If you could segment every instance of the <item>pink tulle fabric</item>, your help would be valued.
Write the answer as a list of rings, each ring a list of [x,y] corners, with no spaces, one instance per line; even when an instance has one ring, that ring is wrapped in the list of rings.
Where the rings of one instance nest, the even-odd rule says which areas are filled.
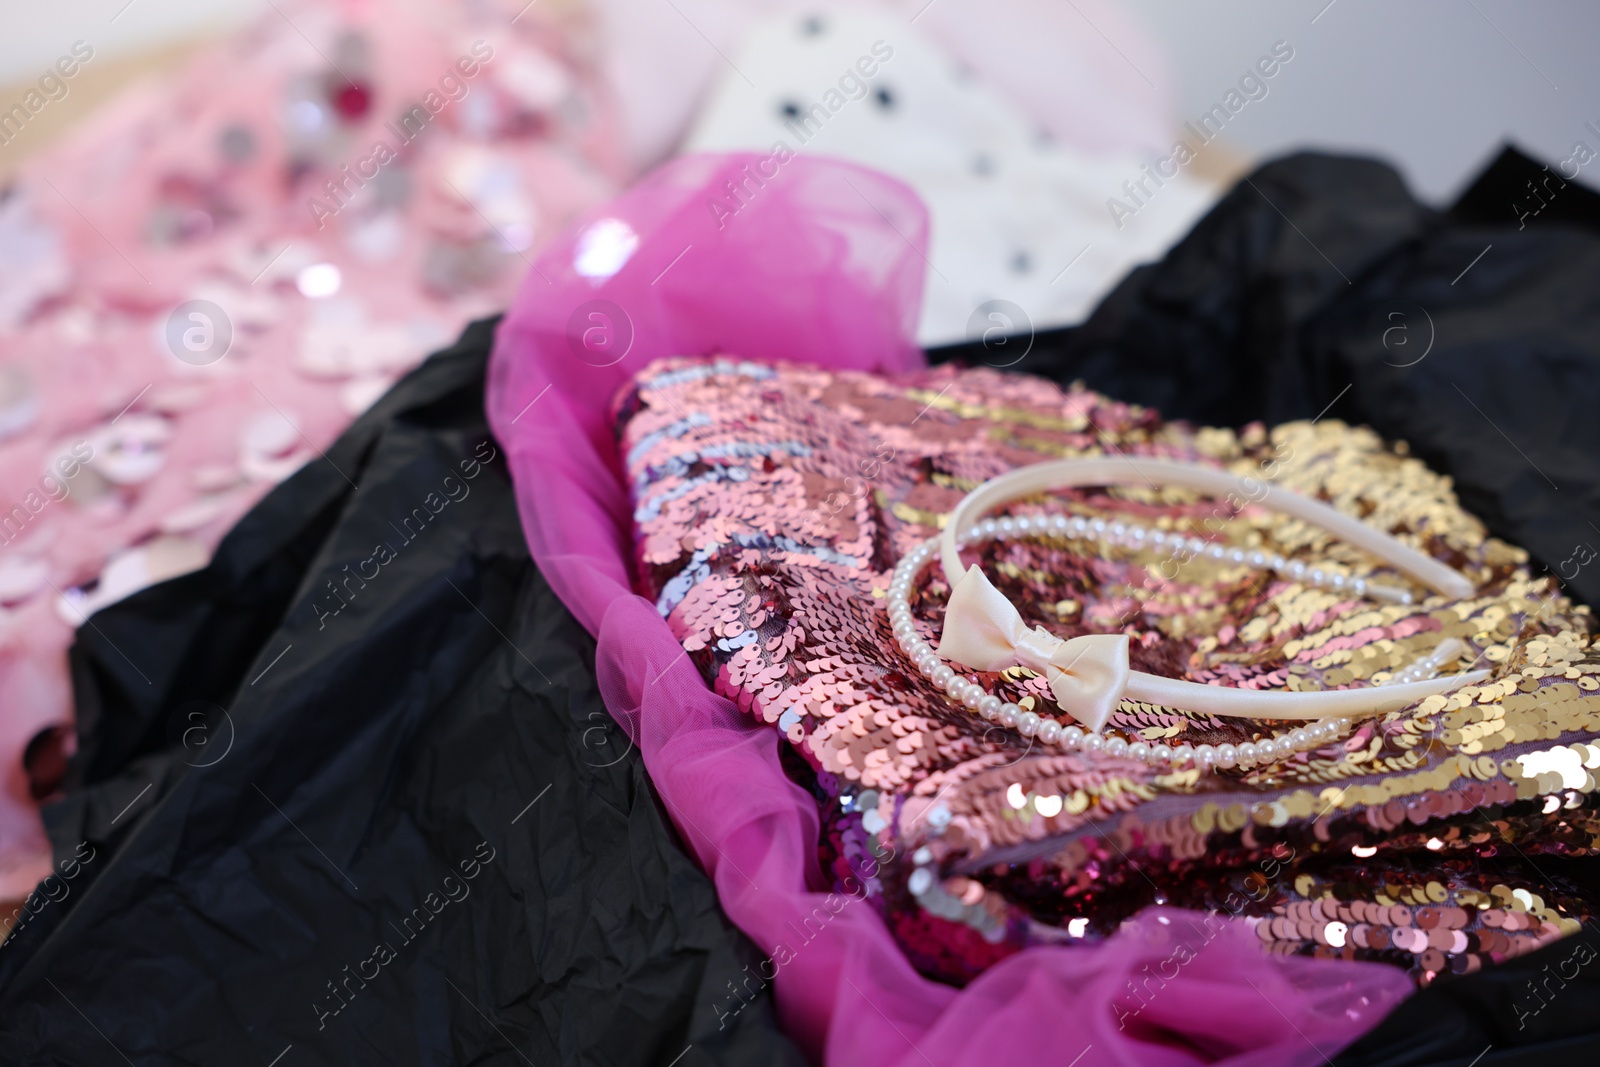
[[[1000,963],[960,990],[924,978],[910,966],[873,909],[849,900],[819,931],[800,922],[828,901],[815,853],[819,824],[815,803],[779,767],[779,736],[709,690],[653,606],[632,591],[629,568],[632,519],[618,461],[610,403],[630,375],[659,356],[714,353],[893,373],[921,365],[912,337],[924,268],[927,217],[912,192],[887,176],[824,159],[694,155],[669,164],[547,247],[498,333],[487,401],[491,422],[508,455],[531,551],[555,591],[598,640],[597,671],[607,705],[633,737],[673,821],[715,882],[727,914],[769,955],[783,1024],[815,1062],[844,1065],[1079,1064],[1315,1064],[1359,1036],[1409,991],[1402,973],[1379,965],[1268,956],[1245,925],[1227,925],[1184,964],[1174,964],[1175,947],[1204,915],[1149,908],[1104,945],[1028,950]],[[1113,998],[1130,996],[1130,982],[1144,1009],[1120,1019]],[[729,181],[745,190],[732,217],[709,206],[727,200]]]

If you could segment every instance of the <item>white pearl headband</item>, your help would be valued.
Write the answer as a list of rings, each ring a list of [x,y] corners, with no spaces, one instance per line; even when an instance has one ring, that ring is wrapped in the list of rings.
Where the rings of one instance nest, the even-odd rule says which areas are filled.
[[[1301,732],[1294,749],[1338,733],[1350,718],[1398,710],[1423,698],[1488,678],[1486,670],[1415,682],[1455,659],[1462,644],[1446,639],[1434,654],[1400,675],[1396,683],[1362,689],[1315,692],[1276,692],[1207,685],[1131,671],[1127,666],[1127,635],[1092,635],[1063,641],[1039,627],[1029,631],[1016,609],[975,566],[962,570],[957,547],[972,540],[1031,534],[1082,535],[1113,534],[1120,524],[1064,517],[979,520],[984,511],[1019,497],[1066,487],[1130,483],[1132,474],[1151,484],[1163,483],[1219,495],[1238,490],[1239,480],[1219,470],[1168,461],[1107,458],[1053,461],[1022,468],[986,482],[967,496],[950,515],[940,538],[915,548],[898,566],[889,594],[890,617],[898,641],[922,671],[970,708],[1048,740],[1082,738],[1082,729],[1042,722],[1033,712],[1020,713],[938,662],[940,657],[977,671],[992,672],[1021,664],[1046,677],[1061,708],[1095,732],[1101,729],[1121,698],[1206,714],[1261,719],[1333,720]],[[1465,576],[1323,504],[1266,484],[1256,502],[1318,525],[1363,548],[1444,595],[1460,599],[1474,590]],[[937,551],[952,590],[937,654],[916,634],[909,607],[910,583]],[[1353,593],[1410,603],[1409,592],[1363,582],[1346,583],[1337,577],[1323,582]],[[1281,557],[1252,558],[1236,549],[1217,558],[1294,572]]]
[[[1222,497],[1240,490],[1240,479],[1222,470],[1174,461],[1123,457],[1049,461],[1022,467],[989,480],[968,494],[949,515],[940,540],[943,568],[952,588],[964,574],[957,549],[957,538],[970,532],[975,519],[1001,504],[1025,496],[1066,488],[1136,484],[1130,473],[1146,484],[1168,484]],[[1455,600],[1471,595],[1475,586],[1462,574],[1335,509],[1294,492],[1260,480],[1261,493],[1254,502],[1319,526],[1416,578],[1422,584]],[[1389,597],[1376,588],[1368,591],[1382,598],[1403,599],[1400,593]]]

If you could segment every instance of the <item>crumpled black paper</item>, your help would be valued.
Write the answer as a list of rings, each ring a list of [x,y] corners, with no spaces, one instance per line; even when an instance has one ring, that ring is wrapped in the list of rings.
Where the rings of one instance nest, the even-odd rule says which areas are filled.
[[[272,492],[227,536],[207,569],[151,588],[92,617],[72,650],[81,739],[66,798],[45,810],[58,860],[75,859],[74,872],[0,950],[0,1060],[7,1064],[539,1064],[802,1063],[775,1023],[768,993],[720,1026],[716,1007],[759,954],[720,912],[712,885],[679,847],[626,735],[610,719],[595,688],[592,641],[548,589],[529,558],[503,462],[487,429],[481,400],[493,322],[478,323],[397,386],[317,460]]]

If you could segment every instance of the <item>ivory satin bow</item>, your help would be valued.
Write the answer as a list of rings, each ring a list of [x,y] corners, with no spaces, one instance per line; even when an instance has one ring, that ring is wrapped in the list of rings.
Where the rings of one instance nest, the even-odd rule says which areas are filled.
[[[1058,705],[1086,728],[1098,731],[1105,725],[1127,686],[1130,674],[1127,635],[1089,635],[1063,640],[1040,628],[1028,629],[1019,612],[990,582],[981,569],[974,564],[956,584],[949,599],[937,654],[942,658],[976,671],[997,672],[1018,664],[1044,676]]]

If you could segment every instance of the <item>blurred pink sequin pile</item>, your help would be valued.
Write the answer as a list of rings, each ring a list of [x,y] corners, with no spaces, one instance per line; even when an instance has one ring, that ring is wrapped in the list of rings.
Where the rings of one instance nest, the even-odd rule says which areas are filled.
[[[525,256],[579,211],[607,197],[624,177],[614,120],[592,64],[592,29],[574,6],[525,10],[522,2],[277,4],[250,29],[192,61],[178,77],[125,92],[86,126],[30,161],[0,197],[0,713],[0,899],[23,897],[50,868],[35,803],[55,791],[73,735],[65,650],[87,614],[148,584],[204,565],[220,536],[272,486],[310,460],[399,377],[473,318],[504,307],[528,267]],[[87,45],[74,53],[84,66],[102,62]]]

